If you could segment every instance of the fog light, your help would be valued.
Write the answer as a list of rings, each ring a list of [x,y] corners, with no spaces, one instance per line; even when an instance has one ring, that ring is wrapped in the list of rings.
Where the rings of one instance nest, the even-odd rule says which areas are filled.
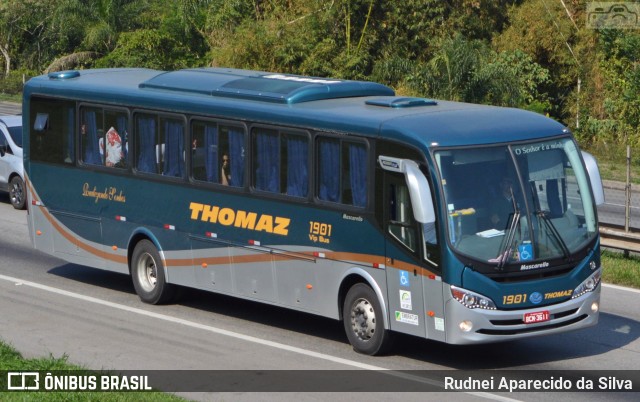
[[[597,313],[599,309],[599,305],[598,302],[593,302],[591,306],[591,309],[593,313]]]
[[[471,331],[473,327],[473,323],[470,321],[462,321],[459,325],[460,330],[464,332],[469,332]]]

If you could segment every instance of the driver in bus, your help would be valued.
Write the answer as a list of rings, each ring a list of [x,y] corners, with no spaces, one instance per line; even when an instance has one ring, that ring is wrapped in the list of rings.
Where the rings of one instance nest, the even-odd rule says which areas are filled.
[[[501,179],[499,186],[499,194],[491,201],[490,212],[490,219],[495,228],[503,229],[508,225],[509,215],[515,211],[515,207],[517,204],[514,199],[513,181],[510,177],[506,176]]]

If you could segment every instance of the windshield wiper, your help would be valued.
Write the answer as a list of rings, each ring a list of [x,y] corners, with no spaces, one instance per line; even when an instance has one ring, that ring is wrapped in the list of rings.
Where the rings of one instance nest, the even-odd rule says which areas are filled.
[[[520,211],[515,200],[513,189],[510,186],[511,200],[512,200],[514,213],[507,232],[504,243],[503,243],[497,258],[498,262],[497,269],[502,270],[508,261],[509,259],[509,253],[515,237],[516,231],[520,221]]]
[[[560,234],[547,215],[547,211],[539,210],[536,211],[536,215],[545,225],[549,231],[550,231],[562,250],[563,256],[566,259],[570,257],[570,252],[565,242],[562,238]]]

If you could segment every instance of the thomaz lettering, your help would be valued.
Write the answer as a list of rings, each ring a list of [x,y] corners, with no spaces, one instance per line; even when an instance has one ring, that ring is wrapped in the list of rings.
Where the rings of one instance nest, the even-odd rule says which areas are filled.
[[[288,228],[291,220],[288,218],[239,210],[235,210],[231,208],[223,208],[199,203],[191,202],[190,205],[191,215],[191,219],[220,224],[224,226],[233,226],[239,228],[270,233],[284,236],[288,236]]]

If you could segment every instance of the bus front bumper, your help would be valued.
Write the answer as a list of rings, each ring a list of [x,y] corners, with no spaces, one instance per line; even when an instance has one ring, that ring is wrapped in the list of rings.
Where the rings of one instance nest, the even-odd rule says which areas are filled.
[[[447,315],[445,320],[446,330],[446,342],[452,344],[467,344],[497,342],[552,334],[585,328],[597,324],[599,316],[601,284],[596,289],[581,296],[558,304],[538,307],[530,309],[512,310],[508,311],[498,310],[469,309],[454,299],[449,299],[446,306]],[[548,312],[549,320],[541,322],[525,324],[524,316],[538,313],[545,314]]]

